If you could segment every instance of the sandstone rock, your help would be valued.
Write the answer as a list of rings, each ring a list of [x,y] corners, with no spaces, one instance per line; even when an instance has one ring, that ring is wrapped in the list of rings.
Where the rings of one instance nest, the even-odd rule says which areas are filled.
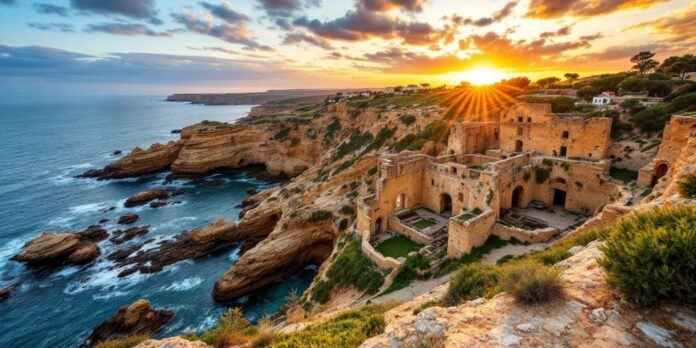
[[[150,339],[143,342],[134,347],[136,348],[207,348],[212,347],[201,341],[191,341],[178,337],[172,337],[163,339],[160,340]]]
[[[250,187],[245,190],[247,194],[253,195],[259,192],[258,191],[256,188],[256,187]]]
[[[129,224],[133,223],[139,219],[139,215],[135,214],[127,214],[129,215],[125,215],[121,216],[117,222],[119,224]]]
[[[84,242],[86,243],[81,243],[79,247],[72,253],[68,257],[67,262],[73,264],[84,264],[89,262],[96,258],[100,254],[100,250],[98,246],[94,243],[88,242]]]
[[[32,266],[57,266],[68,263],[77,264],[82,264],[90,261],[99,255],[99,250],[93,242],[83,241],[79,235],[74,233],[43,233],[33,240],[26,243],[22,252],[12,258],[13,261],[24,262]]]
[[[99,242],[108,238],[108,234],[106,230],[98,226],[93,225],[82,231],[77,233],[81,240],[95,243]]]
[[[164,145],[158,144],[154,144],[145,151],[137,147],[114,163],[108,165],[101,169],[91,169],[77,177],[92,177],[100,179],[110,179],[130,177],[142,175],[161,171],[169,169],[172,163],[176,160],[183,145],[182,141],[173,141]]]
[[[121,230],[114,231],[113,236],[110,241],[115,244],[121,244],[134,238],[149,233],[149,226],[140,226],[138,227],[133,227],[126,230],[125,231]]]
[[[91,347],[95,346],[102,341],[131,335],[154,334],[170,321],[173,316],[173,312],[164,310],[153,310],[149,301],[141,299],[128,306],[120,308],[115,315],[103,322],[93,330],[89,337],[82,343],[82,347]]]
[[[164,189],[155,189],[141,192],[127,199],[123,206],[128,207],[132,207],[145,204],[151,201],[161,199],[167,199],[169,196],[168,192]]]

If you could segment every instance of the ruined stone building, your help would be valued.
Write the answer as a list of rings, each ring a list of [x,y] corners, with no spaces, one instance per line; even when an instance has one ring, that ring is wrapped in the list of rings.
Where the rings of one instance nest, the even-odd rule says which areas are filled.
[[[611,118],[587,118],[575,115],[557,115],[551,112],[550,104],[519,104],[502,113],[498,119],[485,122],[465,122],[454,124],[445,154],[435,157],[406,151],[398,154],[385,154],[380,161],[380,174],[374,193],[361,198],[358,204],[357,232],[362,238],[362,250],[382,268],[393,268],[401,264],[399,260],[381,255],[374,247],[376,242],[385,231],[406,235],[415,242],[437,249],[446,246],[448,257],[459,257],[480,246],[493,234],[507,240],[513,237],[522,242],[544,242],[561,232],[561,228],[541,219],[519,213],[531,204],[541,211],[568,211],[584,216],[597,214],[604,205],[620,196],[620,187],[608,178],[611,162],[607,157],[610,144]]]
[[[675,162],[690,137],[696,137],[696,114],[690,115],[679,115],[673,116],[663,132],[662,141],[659,149],[652,162],[640,169],[637,183],[639,186],[646,187],[654,186],[661,178],[671,176]]]

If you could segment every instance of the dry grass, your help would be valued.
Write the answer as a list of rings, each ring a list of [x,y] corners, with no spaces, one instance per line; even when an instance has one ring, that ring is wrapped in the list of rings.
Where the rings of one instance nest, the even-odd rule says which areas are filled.
[[[561,274],[561,270],[533,261],[529,260],[512,264],[505,268],[501,281],[502,289],[510,294],[519,302],[523,304],[540,304],[548,302],[561,297],[563,293]]]

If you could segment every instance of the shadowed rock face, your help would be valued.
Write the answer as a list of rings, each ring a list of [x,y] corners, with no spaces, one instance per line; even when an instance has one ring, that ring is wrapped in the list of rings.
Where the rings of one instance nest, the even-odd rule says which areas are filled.
[[[152,309],[150,302],[146,300],[141,299],[128,306],[120,308],[115,315],[103,322],[93,330],[87,340],[82,343],[81,347],[93,347],[104,340],[133,335],[153,334],[158,331],[171,320],[174,314],[172,311]]]
[[[142,150],[138,146],[127,155],[115,162],[106,166],[102,169],[93,169],[89,170],[79,177],[92,177],[102,179],[113,179],[137,176],[152,173],[168,170],[177,157],[184,143],[181,140],[176,142],[172,141],[165,145],[159,144],[154,144],[146,150]]]
[[[287,229],[277,228],[266,238],[242,256],[230,271],[218,280],[213,291],[213,296],[216,300],[227,302],[267,285],[283,279],[293,274],[303,267],[310,263],[319,264],[323,263],[332,251],[336,234],[335,228],[330,220],[323,223],[315,224],[302,223],[288,226]]]

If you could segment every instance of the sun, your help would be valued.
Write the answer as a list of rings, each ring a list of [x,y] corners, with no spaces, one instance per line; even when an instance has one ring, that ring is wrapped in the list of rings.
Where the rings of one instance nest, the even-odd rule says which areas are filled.
[[[501,80],[505,79],[509,76],[501,71],[494,68],[486,67],[477,67],[462,72],[456,73],[456,77],[461,81],[465,81],[477,86],[488,85],[498,82]]]

